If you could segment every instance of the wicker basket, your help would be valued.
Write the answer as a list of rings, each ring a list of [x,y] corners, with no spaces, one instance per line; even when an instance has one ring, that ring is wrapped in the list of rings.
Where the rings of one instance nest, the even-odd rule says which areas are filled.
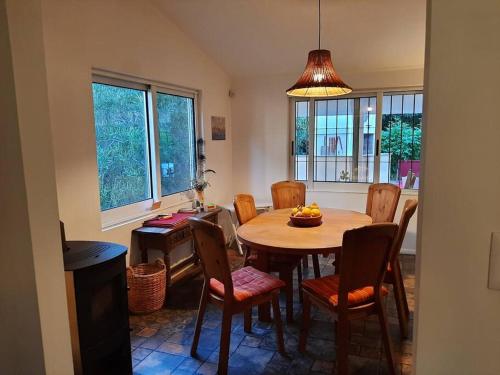
[[[164,263],[161,259],[157,259],[153,264],[144,263],[133,266],[127,268],[127,280],[129,289],[128,294],[128,304],[130,312],[137,314],[149,313],[161,309],[165,301],[166,291],[166,267]]]

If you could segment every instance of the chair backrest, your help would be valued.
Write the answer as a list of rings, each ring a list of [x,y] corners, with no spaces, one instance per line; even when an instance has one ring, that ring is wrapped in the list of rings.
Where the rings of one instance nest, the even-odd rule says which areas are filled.
[[[305,197],[306,187],[304,183],[292,181],[282,181],[280,182],[274,183],[271,187],[272,198],[273,202],[273,208],[276,209],[291,208],[295,207],[299,205],[305,205]]]
[[[225,292],[225,296],[233,296],[233,287],[230,267],[226,249],[224,233],[220,226],[211,222],[197,218],[191,216],[188,220],[194,240],[196,252],[200,259],[204,275],[206,286],[212,277],[224,284]]]
[[[257,212],[254,199],[252,195],[248,194],[237,194],[234,198],[233,204],[234,204],[235,211],[239,224],[242,225],[257,216]]]
[[[405,200],[405,204],[401,216],[397,233],[393,244],[393,248],[390,261],[392,262],[396,261],[400,252],[402,245],[407,229],[410,220],[416,211],[418,205],[418,201],[413,199]]]
[[[366,208],[366,214],[372,217],[374,223],[393,222],[397,208],[401,192],[401,190],[397,185],[385,183],[371,184],[368,191],[367,205]]]
[[[339,299],[339,308],[347,307],[347,295],[349,291],[366,287],[373,287],[375,291],[378,291],[382,283],[387,267],[398,225],[391,223],[382,223],[367,226],[347,231],[343,234],[343,241],[340,262]]]

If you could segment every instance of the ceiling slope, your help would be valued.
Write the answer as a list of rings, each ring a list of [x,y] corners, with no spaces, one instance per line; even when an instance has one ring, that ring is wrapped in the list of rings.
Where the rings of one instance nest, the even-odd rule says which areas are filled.
[[[153,0],[159,8],[232,76],[245,76],[287,74],[301,71],[305,65],[308,51],[317,48],[317,1],[313,0]],[[322,0],[322,47],[332,51],[335,66],[341,72],[365,72],[419,68],[423,67],[425,34],[425,0]]]

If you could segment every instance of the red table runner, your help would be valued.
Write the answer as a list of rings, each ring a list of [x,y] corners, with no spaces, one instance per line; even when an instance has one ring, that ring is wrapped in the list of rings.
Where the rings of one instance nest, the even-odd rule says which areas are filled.
[[[173,227],[182,223],[195,214],[189,213],[173,213],[171,218],[161,218],[157,217],[149,220],[146,220],[143,224],[143,226],[152,227]]]

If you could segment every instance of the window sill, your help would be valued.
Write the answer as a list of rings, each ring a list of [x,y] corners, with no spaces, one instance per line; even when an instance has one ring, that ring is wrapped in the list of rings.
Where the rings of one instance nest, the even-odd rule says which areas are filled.
[[[184,197],[179,197],[179,200],[175,202],[166,202],[162,199],[162,207],[152,210],[144,207],[142,211],[135,214],[113,218],[105,217],[105,214],[101,212],[102,230],[104,232],[137,222],[141,223],[146,220],[154,217],[159,214],[164,213],[175,211],[180,208],[186,205],[191,205],[194,200]],[[151,207],[152,201],[146,207]],[[144,204],[148,201],[140,203]]]
[[[306,183],[308,192],[321,193],[349,194],[367,194],[370,184],[366,183],[346,183],[324,182],[326,183],[318,182],[314,182],[311,184]],[[418,190],[412,189],[401,189],[401,195],[406,196],[418,196],[419,194]]]

